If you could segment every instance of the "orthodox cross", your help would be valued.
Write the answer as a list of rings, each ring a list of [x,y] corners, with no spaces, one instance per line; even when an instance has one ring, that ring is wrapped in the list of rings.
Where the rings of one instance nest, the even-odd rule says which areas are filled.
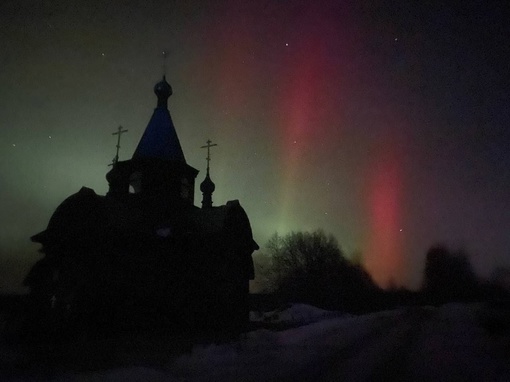
[[[210,139],[206,141],[207,145],[203,146],[200,147],[203,148],[207,148],[207,159],[206,157],[207,163],[207,173],[209,173],[209,169],[210,155],[210,148],[218,145],[216,144],[212,144],[212,142]]]
[[[121,135],[126,132],[128,132],[128,130],[123,130],[122,126],[119,126],[117,130],[118,131],[111,134],[113,135],[117,135],[116,155],[112,161],[112,164],[109,165],[114,165],[118,162],[119,156],[120,143]]]
[[[162,59],[163,63],[162,64],[163,76],[166,76],[166,63],[167,55],[167,51],[162,51]]]

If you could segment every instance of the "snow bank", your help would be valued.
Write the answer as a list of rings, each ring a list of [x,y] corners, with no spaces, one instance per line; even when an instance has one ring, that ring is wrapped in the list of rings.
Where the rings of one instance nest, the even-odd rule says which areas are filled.
[[[123,368],[94,372],[79,375],[69,374],[63,374],[57,375],[50,380],[54,381],[71,382],[140,382],[144,381],[159,382],[177,382],[182,380],[172,378],[163,370],[157,370],[152,368],[142,367],[128,367]],[[43,380],[38,378],[38,381]]]
[[[357,339],[365,336],[376,327],[380,325],[380,320],[386,313],[360,317],[353,317],[349,316],[327,319],[307,325],[278,332],[274,332],[263,329],[248,333],[238,341],[230,344],[199,346],[194,347],[190,354],[181,356],[169,364],[168,368],[173,378],[188,381],[271,381],[289,377],[295,374],[300,369],[310,367],[317,363],[317,359],[330,354],[340,347],[354,343]],[[303,313],[303,306],[298,307],[293,311]],[[310,311],[321,312],[315,308]],[[306,313],[311,310],[304,308]]]
[[[342,316],[343,313],[335,311],[329,311],[305,304],[293,304],[284,308],[268,312],[250,312],[250,320],[254,322],[275,323],[293,325],[303,325],[319,321],[324,319]]]
[[[502,361],[494,350],[493,345],[488,339],[483,329],[478,326],[477,312],[479,308],[475,305],[469,305],[458,303],[451,303],[440,307],[436,310],[434,316],[423,324],[416,348],[422,350],[409,354],[409,369],[424,380],[432,380],[455,381],[459,380],[470,381],[497,381],[510,380],[510,368],[507,360]]]

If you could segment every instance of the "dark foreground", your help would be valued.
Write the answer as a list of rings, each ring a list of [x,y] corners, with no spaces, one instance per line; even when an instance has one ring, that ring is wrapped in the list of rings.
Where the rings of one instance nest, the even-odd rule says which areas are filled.
[[[123,333],[110,338],[89,334],[66,342],[33,344],[29,346],[10,346],[2,341],[2,370],[0,380],[113,381],[137,380],[192,381],[294,381],[299,380],[336,381],[340,380],[359,381],[503,381],[510,380],[510,311],[508,307],[483,304],[450,304],[439,307],[422,307],[404,308],[359,316],[345,315],[324,317],[316,322],[284,330],[255,329],[234,337],[222,333],[200,338],[156,331]]]

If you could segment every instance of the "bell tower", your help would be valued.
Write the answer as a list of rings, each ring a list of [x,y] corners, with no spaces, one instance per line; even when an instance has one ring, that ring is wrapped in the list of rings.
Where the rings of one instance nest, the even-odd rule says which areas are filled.
[[[194,205],[195,179],[199,171],[186,163],[185,157],[170,114],[168,108],[168,99],[172,94],[172,88],[163,75],[163,79],[154,86],[154,92],[157,97],[157,105],[131,159],[126,161],[115,161],[112,169],[106,176],[109,183],[109,195],[122,197],[131,193],[138,194],[141,198],[148,197],[176,205]]]

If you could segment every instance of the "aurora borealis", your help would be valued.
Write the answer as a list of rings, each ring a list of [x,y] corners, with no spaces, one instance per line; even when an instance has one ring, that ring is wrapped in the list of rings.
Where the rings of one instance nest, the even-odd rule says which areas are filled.
[[[216,205],[238,198],[250,217],[256,240],[262,245],[273,232],[322,229],[335,235],[347,255],[359,250],[370,273],[382,284],[392,281],[415,287],[419,284],[426,250],[436,242],[467,250],[477,271],[487,276],[495,266],[510,265],[510,171],[508,10],[508,5],[433,2],[421,5],[403,1],[380,3],[365,1],[218,1],[210,2],[153,0],[140,3],[133,0],[3,1],[0,7],[0,98],[0,214],[3,229],[0,233],[0,292],[15,289],[32,263],[40,256],[28,237],[44,229],[53,211],[64,198],[86,185],[102,195],[108,190],[104,176],[115,153],[116,138],[111,135],[121,125],[130,131],[122,136],[120,160],[130,158],[157,103],[151,87],[163,76],[162,50],[167,52],[166,76],[174,91],[168,105],[188,163],[199,170],[197,185],[205,177],[206,155],[200,148],[209,138],[219,146],[212,149],[211,176],[217,187],[212,199]],[[195,205],[202,199],[196,186]]]

